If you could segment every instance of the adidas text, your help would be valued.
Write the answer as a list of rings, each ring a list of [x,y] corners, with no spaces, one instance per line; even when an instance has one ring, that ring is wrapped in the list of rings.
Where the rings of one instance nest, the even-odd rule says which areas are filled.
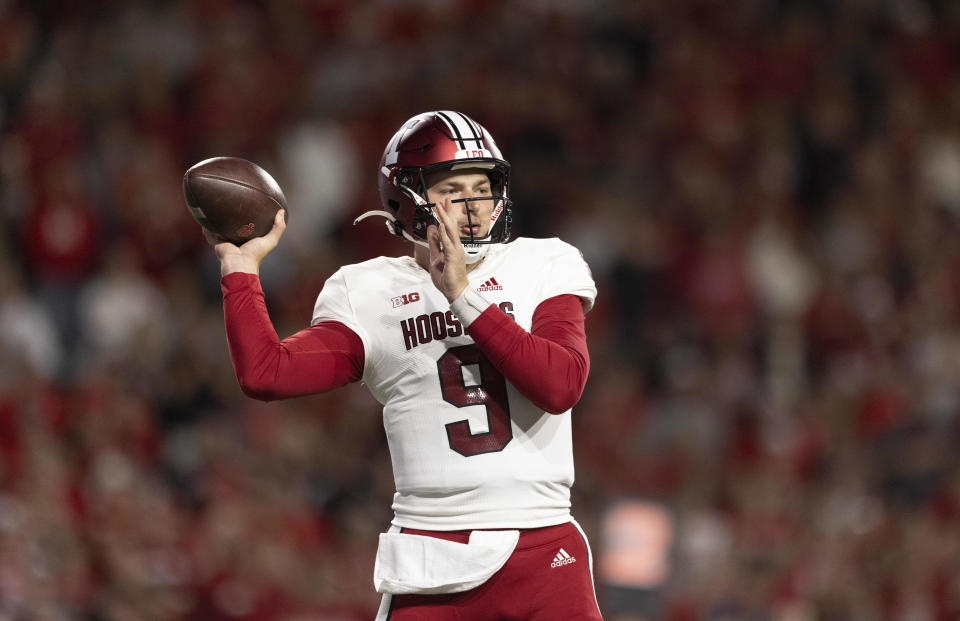
[[[553,560],[551,564],[551,568],[554,568],[570,564],[576,562],[576,558],[568,554],[565,550],[561,548],[559,552]]]
[[[495,278],[492,277],[489,279],[476,289],[480,292],[488,291],[503,290],[503,286],[499,284]]]

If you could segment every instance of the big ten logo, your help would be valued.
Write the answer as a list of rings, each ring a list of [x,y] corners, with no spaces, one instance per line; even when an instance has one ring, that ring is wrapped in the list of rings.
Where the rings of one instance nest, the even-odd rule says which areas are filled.
[[[420,300],[420,294],[417,292],[411,292],[413,293],[405,294],[399,296],[391,298],[391,302],[393,309],[410,303],[416,302]]]

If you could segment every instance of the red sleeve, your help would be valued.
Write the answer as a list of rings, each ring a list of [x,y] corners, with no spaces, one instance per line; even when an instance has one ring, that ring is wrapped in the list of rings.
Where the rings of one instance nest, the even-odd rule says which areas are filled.
[[[268,314],[261,285],[256,274],[231,273],[221,279],[227,340],[231,357],[241,389],[248,396],[265,401],[305,395],[326,391],[360,379],[363,371],[364,352],[361,340],[352,330],[337,322],[322,322],[300,331],[285,339],[279,340]]]
[[[544,300],[534,312],[531,332],[527,332],[495,305],[488,307],[469,327],[467,331],[487,358],[520,392],[538,407],[555,415],[569,410],[579,399],[582,394],[589,371],[589,359],[584,328],[584,316],[580,299],[573,295],[561,295]]]

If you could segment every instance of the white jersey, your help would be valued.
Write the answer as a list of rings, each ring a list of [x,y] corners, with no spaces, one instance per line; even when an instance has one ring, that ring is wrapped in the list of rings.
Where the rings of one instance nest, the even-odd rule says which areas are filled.
[[[338,320],[358,334],[365,352],[363,380],[381,405],[396,487],[393,505],[395,526],[435,530],[495,528],[531,528],[557,524],[570,520],[570,487],[574,479],[570,413],[549,415],[521,395],[484,357],[460,324],[443,294],[433,285],[430,275],[410,257],[382,257],[343,267],[328,279],[316,302],[312,323]],[[562,294],[579,295],[587,312],[592,306],[597,292],[589,268],[576,248],[558,239],[519,238],[511,243],[493,246],[482,262],[468,274],[470,285],[529,331],[534,311],[543,300]]]

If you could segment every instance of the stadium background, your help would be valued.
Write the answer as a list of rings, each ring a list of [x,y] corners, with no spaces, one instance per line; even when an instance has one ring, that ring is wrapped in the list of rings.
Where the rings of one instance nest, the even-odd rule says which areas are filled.
[[[271,313],[282,337],[306,325],[322,281],[343,263],[409,250],[372,221],[351,227],[353,216],[377,205],[374,174],[385,141],[404,119],[425,109],[461,109],[488,125],[513,167],[517,233],[561,237],[583,249],[601,292],[587,323],[593,367],[583,400],[575,410],[575,513],[592,537],[607,620],[945,620],[960,617],[960,472],[957,455],[960,394],[960,254],[960,5],[949,0],[743,1],[497,0],[94,2],[0,0],[0,620],[369,620],[378,600],[370,586],[376,534],[388,524],[392,483],[377,405],[362,387],[268,405],[240,395],[223,336],[217,265],[182,203],[179,180],[186,167],[204,157],[229,153],[258,161],[275,175],[290,199],[290,229],[262,273]]]

